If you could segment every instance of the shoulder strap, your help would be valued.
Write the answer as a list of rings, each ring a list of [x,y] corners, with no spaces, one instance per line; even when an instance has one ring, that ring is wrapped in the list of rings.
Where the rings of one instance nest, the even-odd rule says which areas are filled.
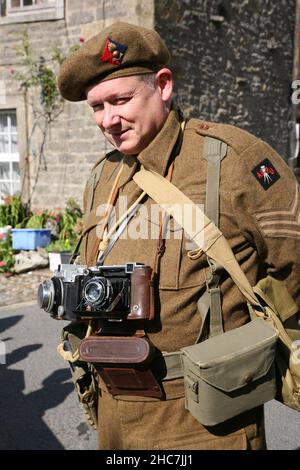
[[[89,178],[87,184],[87,202],[85,210],[84,218],[86,220],[92,209],[94,197],[95,190],[98,183],[100,179],[103,169],[105,161],[107,156],[105,154],[98,162],[98,163],[92,170]]]
[[[204,142],[203,157],[207,162],[206,196],[205,211],[207,217],[211,219],[218,228],[219,225],[219,198],[220,176],[220,168],[221,160],[226,156],[227,150],[227,144],[217,139],[209,137],[205,137]]]
[[[159,204],[163,206],[164,210],[173,216],[174,220],[184,228],[190,239],[194,241],[199,250],[206,253],[213,261],[220,265],[228,272],[232,279],[249,303],[260,310],[261,306],[247,278],[241,269],[235,257],[229,244],[223,234],[216,226],[203,212],[196,204],[170,182],[160,175],[152,171],[142,169],[134,175],[133,179],[147,194]],[[203,220],[203,228],[195,234],[191,229],[198,224],[191,223],[186,217],[182,217],[178,210],[176,212],[176,207],[184,205],[192,209],[193,222]]]
[[[219,225],[219,210],[220,188],[220,172],[221,162],[226,155],[227,151],[227,144],[217,139],[208,136],[204,138],[203,157],[207,162],[206,194],[205,211],[207,217],[211,219],[218,228]],[[210,310],[210,321],[209,336],[215,336],[223,333],[221,299],[221,294],[219,285],[221,273],[221,267],[208,258],[210,267],[207,279],[207,289],[199,299],[197,304],[198,310],[202,318],[202,322],[197,341],[199,342],[203,333],[208,313]]]

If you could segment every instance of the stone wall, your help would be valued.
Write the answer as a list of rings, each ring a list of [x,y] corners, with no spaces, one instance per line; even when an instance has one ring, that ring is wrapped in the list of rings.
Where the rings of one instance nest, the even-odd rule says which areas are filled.
[[[42,55],[46,60],[46,64],[51,64],[52,49],[59,46],[65,54],[74,44],[80,44],[80,38],[88,39],[102,29],[118,19],[153,28],[153,2],[148,0],[107,0],[103,1],[93,0],[86,2],[79,0],[70,0],[65,2],[65,18],[60,20],[22,23],[0,24],[0,80],[5,89],[5,100],[2,91],[0,109],[16,108],[18,121],[20,166],[24,181],[23,188],[24,200],[31,192],[35,182],[37,171],[39,171],[38,180],[33,194],[32,203],[33,209],[63,207],[68,198],[73,197],[81,204],[83,191],[86,179],[93,164],[108,148],[94,122],[91,111],[85,103],[64,102],[64,111],[51,125],[44,149],[44,153],[39,170],[37,156],[42,133],[37,130],[30,144],[29,154],[27,151],[26,134],[28,139],[34,120],[31,110],[30,101],[34,98],[29,97],[26,110],[23,96],[14,77],[21,68],[21,59],[16,53],[16,48],[21,46],[21,34],[25,27],[28,32],[29,40],[37,59]],[[28,182],[28,168],[30,173],[30,190]]]
[[[208,120],[235,124],[255,134],[269,143],[284,157],[288,157],[288,127],[292,73],[295,8],[295,0],[220,0],[155,0],[155,27],[168,44],[174,57],[173,66],[177,80],[176,88],[177,100],[187,115],[198,117]]]

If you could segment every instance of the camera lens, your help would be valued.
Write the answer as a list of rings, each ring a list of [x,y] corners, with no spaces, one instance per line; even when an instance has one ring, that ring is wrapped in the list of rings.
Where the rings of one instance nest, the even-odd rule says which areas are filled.
[[[92,279],[87,282],[84,288],[83,296],[86,301],[89,305],[95,306],[99,306],[102,304],[106,297],[106,287],[104,283],[101,279]]]
[[[40,284],[38,288],[37,300],[39,307],[43,309],[47,312],[49,312],[52,310],[54,301],[54,297],[55,295],[53,282],[51,280],[47,280]]]

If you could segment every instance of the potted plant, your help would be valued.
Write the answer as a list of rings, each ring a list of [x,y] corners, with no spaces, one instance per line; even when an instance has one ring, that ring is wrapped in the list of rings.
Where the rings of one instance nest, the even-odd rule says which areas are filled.
[[[72,255],[72,251],[76,247],[71,245],[70,241],[68,239],[64,240],[57,239],[59,240],[52,241],[46,248],[47,253],[48,251],[49,259],[49,270],[53,271],[57,270],[59,264],[68,264]]]
[[[74,199],[68,199],[65,209],[56,216],[58,236],[46,248],[49,254],[49,265],[51,272],[57,269],[59,264],[68,264],[72,254],[76,246],[77,240],[82,227],[82,211]]]
[[[38,213],[32,214],[29,218],[25,219],[12,230],[12,246],[14,250],[35,250],[39,247],[45,247],[50,244],[51,238],[51,230],[48,228],[44,228],[48,217],[48,210]]]

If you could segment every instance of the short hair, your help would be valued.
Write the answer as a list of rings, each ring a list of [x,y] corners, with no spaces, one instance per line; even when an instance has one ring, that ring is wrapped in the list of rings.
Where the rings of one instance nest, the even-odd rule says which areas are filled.
[[[156,73],[148,73],[146,74],[141,74],[137,75],[137,78],[142,81],[145,82],[148,87],[153,91],[155,90],[156,84]]]

